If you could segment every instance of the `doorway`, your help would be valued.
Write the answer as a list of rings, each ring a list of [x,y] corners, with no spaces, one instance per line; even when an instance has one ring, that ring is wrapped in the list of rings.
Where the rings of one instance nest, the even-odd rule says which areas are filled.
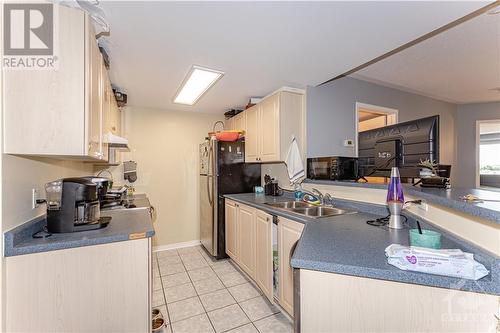
[[[362,103],[356,102],[356,115],[357,133],[361,132],[382,127],[398,123],[398,110],[369,104]]]
[[[364,103],[356,102],[355,123],[356,121],[356,143],[355,148],[356,152],[356,156],[359,156],[358,147],[358,133],[390,125],[396,124],[398,121],[398,110],[390,108],[374,105]],[[371,183],[386,183],[387,179],[384,177],[365,177]]]
[[[500,154],[498,153],[500,150],[500,119],[495,120],[477,121],[476,126],[476,187],[482,187],[500,189]]]

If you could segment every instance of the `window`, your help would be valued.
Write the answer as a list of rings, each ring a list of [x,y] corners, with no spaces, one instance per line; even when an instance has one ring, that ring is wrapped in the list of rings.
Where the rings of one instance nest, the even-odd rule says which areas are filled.
[[[496,120],[494,121],[489,121],[479,122],[479,171],[480,187],[493,187],[500,188],[500,120]]]

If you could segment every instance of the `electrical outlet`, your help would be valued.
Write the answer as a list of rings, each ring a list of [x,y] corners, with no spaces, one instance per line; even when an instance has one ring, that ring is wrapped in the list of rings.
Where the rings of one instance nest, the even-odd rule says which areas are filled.
[[[37,202],[38,196],[38,190],[35,188],[33,188],[32,191],[32,209],[36,209],[39,205]]]

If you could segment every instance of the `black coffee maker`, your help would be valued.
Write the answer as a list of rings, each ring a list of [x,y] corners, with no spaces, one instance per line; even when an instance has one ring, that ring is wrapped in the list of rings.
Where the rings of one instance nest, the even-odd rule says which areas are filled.
[[[45,187],[47,204],[47,231],[51,233],[64,233],[89,230],[104,228],[110,221],[112,217],[101,217],[97,185],[88,179],[82,178],[66,178],[48,183]]]

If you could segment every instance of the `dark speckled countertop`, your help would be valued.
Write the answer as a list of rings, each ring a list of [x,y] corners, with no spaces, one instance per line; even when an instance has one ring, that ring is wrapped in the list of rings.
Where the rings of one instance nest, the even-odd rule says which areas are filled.
[[[421,199],[425,199],[430,203],[440,205],[463,213],[482,218],[500,225],[500,191],[478,189],[460,188],[441,189],[435,188],[423,188],[419,186],[404,185],[404,191],[405,195],[409,195]],[[383,184],[343,181],[311,180],[307,179],[304,183],[339,186],[367,188],[380,189],[387,189],[387,184]],[[480,202],[467,202],[459,198],[468,194],[471,194],[481,199],[496,200],[499,202],[488,201]]]
[[[357,211],[357,214],[336,216],[330,218],[312,219],[271,207],[265,203],[294,200],[288,197],[273,197],[249,193],[228,195],[225,197],[267,212],[273,215],[280,216],[305,224],[304,230],[293,255],[291,262],[293,267],[355,276],[422,285],[500,295],[500,258],[444,231],[420,219],[423,228],[436,230],[442,233],[442,248],[457,248],[467,252],[473,253],[476,260],[484,265],[491,272],[487,276],[477,281],[406,271],[401,270],[387,263],[384,250],[389,245],[393,243],[409,245],[408,229],[398,230],[391,230],[386,227],[375,227],[365,224],[367,220],[383,216],[388,213],[385,206],[335,199],[336,207]],[[411,228],[415,227],[415,216],[407,214],[409,218],[407,226]]]
[[[8,231],[4,235],[4,256],[8,257],[13,256],[79,247],[103,244],[134,239],[150,237],[154,236],[154,231],[151,217],[149,209],[149,200],[144,197],[140,197],[135,202],[138,208],[126,209],[118,209],[101,211],[101,216],[111,216],[112,218],[110,222],[106,227],[101,229],[69,233],[53,234],[49,237],[36,239],[31,236],[35,233],[40,230],[46,225],[45,216],[40,217],[28,222]]]

